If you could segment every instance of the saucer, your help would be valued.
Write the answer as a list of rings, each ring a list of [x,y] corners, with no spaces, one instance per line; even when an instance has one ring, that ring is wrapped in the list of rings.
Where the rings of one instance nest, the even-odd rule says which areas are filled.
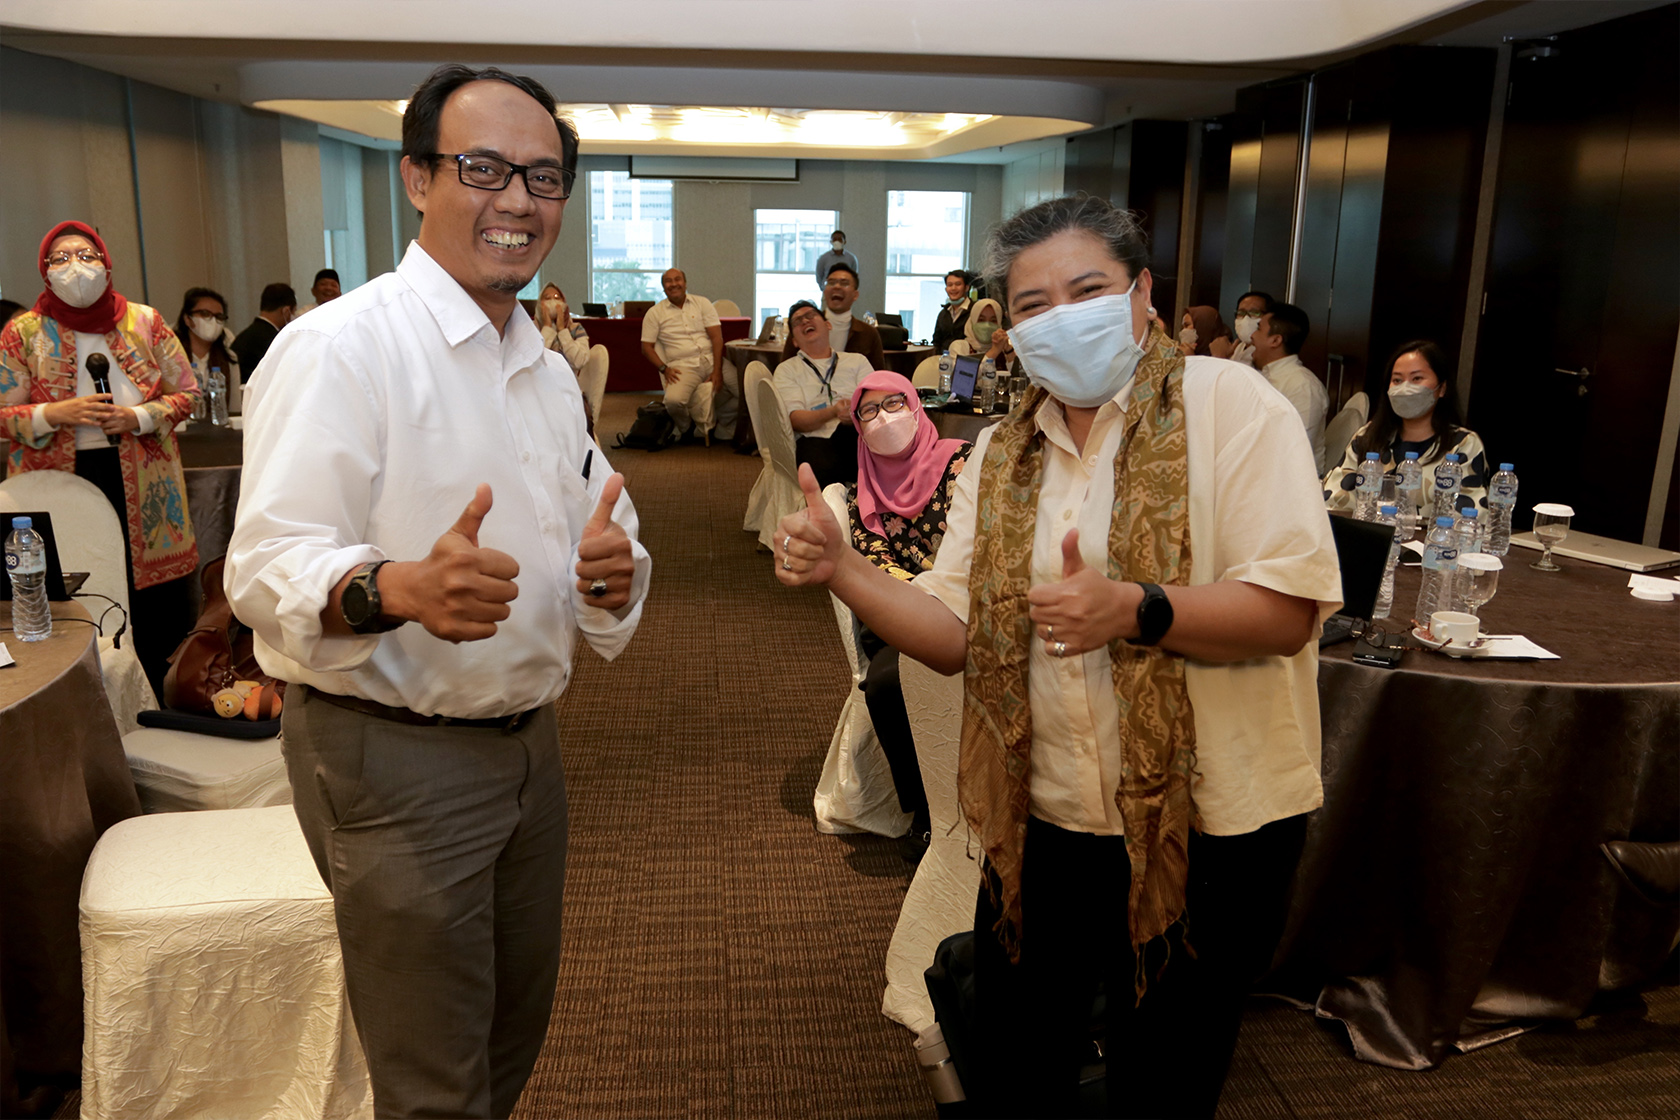
[[[1467,659],[1487,656],[1490,651],[1485,634],[1480,635],[1474,645],[1460,644],[1437,639],[1421,628],[1414,628],[1411,632],[1413,638],[1426,648],[1460,659]]]

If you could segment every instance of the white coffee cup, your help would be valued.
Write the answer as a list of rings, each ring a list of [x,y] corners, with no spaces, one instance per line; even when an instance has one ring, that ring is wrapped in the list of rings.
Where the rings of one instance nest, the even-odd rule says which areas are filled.
[[[1442,611],[1431,614],[1430,633],[1437,640],[1457,644],[1467,644],[1478,637],[1480,626],[1479,617],[1462,612]]]

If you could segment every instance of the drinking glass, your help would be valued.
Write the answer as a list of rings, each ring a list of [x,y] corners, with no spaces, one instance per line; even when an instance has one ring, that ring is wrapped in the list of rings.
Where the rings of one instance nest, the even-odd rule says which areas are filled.
[[[1570,506],[1551,503],[1544,503],[1534,507],[1535,516],[1532,530],[1535,537],[1541,544],[1543,549],[1541,559],[1530,566],[1536,570],[1554,572],[1560,570],[1552,560],[1552,549],[1567,537],[1573,510]]]
[[[1483,553],[1474,553],[1459,557],[1459,571],[1462,578],[1466,612],[1480,617],[1480,608],[1495,596],[1503,564],[1498,557]]]

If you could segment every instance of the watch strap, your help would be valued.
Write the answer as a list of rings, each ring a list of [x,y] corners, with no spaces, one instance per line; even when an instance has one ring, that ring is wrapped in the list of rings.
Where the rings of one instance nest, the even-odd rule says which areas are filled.
[[[1151,583],[1139,583],[1144,592],[1137,609],[1137,619],[1140,633],[1137,637],[1127,639],[1128,644],[1139,646],[1153,646],[1158,644],[1173,624],[1173,612],[1170,601],[1161,587]]]

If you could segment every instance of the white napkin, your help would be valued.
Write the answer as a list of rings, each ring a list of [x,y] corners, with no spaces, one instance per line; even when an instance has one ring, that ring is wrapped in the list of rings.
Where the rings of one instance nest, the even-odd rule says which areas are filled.
[[[1494,659],[1559,659],[1559,655],[1545,649],[1523,635],[1487,635],[1485,642],[1483,657]]]
[[[1680,578],[1666,578],[1638,573],[1634,573],[1629,576],[1628,588],[1635,590],[1642,589],[1676,595],[1680,595]]]
[[[6,647],[5,643],[0,642],[0,668],[8,667],[16,663]]]

